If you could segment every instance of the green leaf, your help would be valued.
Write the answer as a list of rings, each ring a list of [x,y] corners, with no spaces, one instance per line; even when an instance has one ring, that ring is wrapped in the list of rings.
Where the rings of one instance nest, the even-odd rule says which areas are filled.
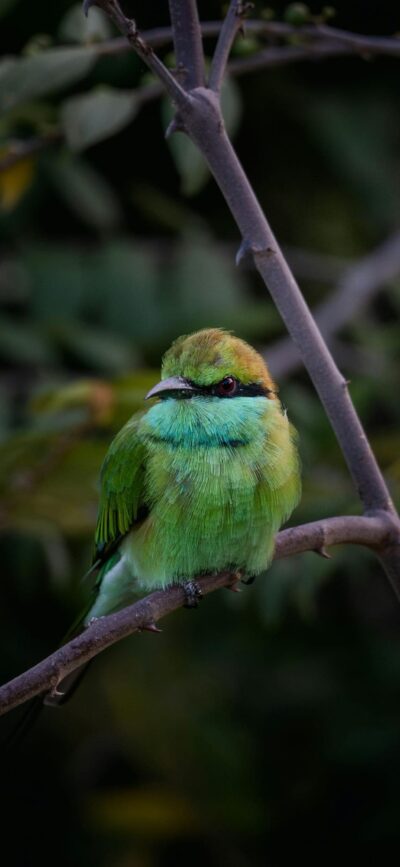
[[[101,318],[105,326],[143,346],[150,345],[161,318],[158,301],[159,271],[153,255],[129,239],[129,241],[118,240],[102,248],[96,257],[90,276],[94,298],[101,299]]]
[[[62,125],[69,145],[71,149],[77,151],[88,147],[117,133],[129,123],[136,114],[137,106],[135,95],[132,91],[107,88],[100,88],[91,92],[70,98],[63,105],[61,116]]]
[[[2,358],[16,363],[27,364],[42,364],[51,363],[53,359],[51,351],[47,345],[45,340],[34,328],[22,323],[17,323],[10,318],[3,316],[0,319],[0,345],[1,349],[0,353]]]
[[[70,8],[62,20],[59,29],[59,36],[62,41],[84,43],[104,40],[108,38],[112,35],[112,30],[109,21],[102,10],[94,6],[90,10],[90,14],[86,16],[83,14],[82,5],[80,2]]]
[[[113,190],[103,177],[82,159],[75,156],[65,155],[51,163],[51,177],[68,206],[74,211],[83,222],[101,231],[108,231],[117,227],[122,217],[118,200]]]
[[[84,308],[86,271],[87,267],[86,260],[75,247],[54,244],[38,243],[25,247],[20,254],[20,261],[22,266],[29,278],[30,300],[30,309],[31,317],[42,325],[54,322],[60,319],[73,319],[82,316]]]
[[[32,56],[17,59],[7,57],[0,63],[0,112],[9,111],[17,105],[63,88],[83,78],[90,70],[98,58],[95,51],[91,46],[83,48],[60,48],[43,51]]]
[[[188,196],[194,195],[202,189],[209,177],[209,170],[205,160],[198,149],[187,136],[177,132],[168,138],[168,144],[177,169],[181,179],[181,188],[183,193]],[[221,92],[221,104],[226,128],[230,136],[234,135],[239,122],[241,110],[239,92],[235,83],[230,79],[226,79]],[[172,119],[170,104],[165,101],[162,110],[167,124]]]
[[[194,195],[200,191],[207,181],[209,177],[209,169],[202,155],[197,148],[187,136],[177,133],[168,139],[168,143],[177,169],[181,179],[181,190],[184,195],[189,196]]]
[[[54,335],[58,343],[74,357],[87,366],[100,371],[116,373],[131,368],[134,363],[134,353],[128,343],[122,340],[120,335],[116,336],[100,329],[78,324],[74,320],[58,326],[54,329]]]
[[[223,83],[221,93],[221,106],[226,128],[230,137],[234,136],[238,128],[240,122],[242,111],[242,107],[240,91],[234,79],[227,77]]]

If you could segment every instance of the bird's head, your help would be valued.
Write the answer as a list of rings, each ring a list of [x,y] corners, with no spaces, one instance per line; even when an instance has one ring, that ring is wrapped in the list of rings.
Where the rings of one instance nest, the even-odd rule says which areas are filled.
[[[277,390],[262,357],[244,341],[221,329],[214,328],[203,330],[178,338],[163,357],[161,382],[149,391],[146,397],[185,399],[200,396],[224,398],[265,396],[273,400]]]

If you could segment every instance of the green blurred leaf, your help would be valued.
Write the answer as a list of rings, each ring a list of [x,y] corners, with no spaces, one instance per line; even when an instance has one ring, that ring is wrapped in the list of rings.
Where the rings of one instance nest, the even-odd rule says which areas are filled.
[[[0,111],[5,112],[10,110],[20,103],[54,92],[78,81],[88,73],[96,61],[97,57],[95,50],[89,46],[84,48],[59,48],[43,51],[32,56],[15,59],[6,57],[0,64]]]
[[[135,244],[118,240],[104,247],[95,258],[89,277],[92,282],[92,290],[94,297],[101,298],[101,315],[104,326],[131,339],[135,339],[142,347],[154,337],[154,329],[158,327],[162,315],[158,304],[158,291],[160,283],[159,269],[153,255]]]
[[[38,333],[33,327],[16,321],[11,318],[3,315],[0,319],[0,356],[4,359],[18,363],[29,364],[41,364],[50,363],[53,359],[52,352],[43,336]]]
[[[101,231],[106,231],[116,228],[121,220],[122,216],[118,199],[111,187],[104,178],[82,159],[75,156],[65,154],[51,162],[51,176],[58,190],[67,204],[83,222]]]
[[[103,11],[95,6],[91,7],[89,16],[83,14],[82,4],[75,4],[66,13],[59,26],[59,35],[61,40],[69,42],[85,43],[104,40],[108,38],[112,35],[112,29],[109,21]]]
[[[109,372],[118,372],[133,366],[135,361],[134,350],[120,338],[100,329],[78,324],[72,321],[58,326],[52,331],[58,344],[82,363],[97,370]]]
[[[42,243],[26,247],[21,254],[21,261],[26,273],[31,296],[30,308],[33,318],[43,323],[56,321],[60,319],[78,317],[84,308],[85,274],[84,262],[78,251],[69,247],[53,245],[49,248]]]
[[[187,136],[180,133],[175,133],[168,138],[168,145],[181,179],[181,188],[183,193],[188,196],[194,195],[200,191],[209,178],[209,169],[202,155],[198,149]],[[227,130],[232,138],[235,133],[240,119],[241,107],[239,91],[234,81],[228,78],[224,82],[221,93],[221,102],[224,119]],[[162,106],[163,115],[167,125],[171,120],[173,116],[169,101],[164,100]]]
[[[100,88],[88,93],[82,94],[68,99],[63,105],[61,115],[62,126],[65,132],[68,143],[72,150],[79,151],[110,137],[125,127],[133,118],[138,110],[134,92],[127,90],[120,90],[109,88]]]
[[[392,227],[399,219],[400,186],[397,169],[398,149],[398,130],[394,123],[390,105],[384,102],[379,95],[369,93],[366,99],[329,99],[325,98],[308,103],[305,115],[311,134],[322,148],[336,170],[366,209],[368,214],[380,225]]]

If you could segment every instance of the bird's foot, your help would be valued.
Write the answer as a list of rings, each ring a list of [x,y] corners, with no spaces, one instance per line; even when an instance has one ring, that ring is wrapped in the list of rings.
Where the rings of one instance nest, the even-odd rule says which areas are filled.
[[[84,623],[84,627],[86,628],[90,627],[99,621],[103,619],[107,615],[102,615],[98,616],[92,616],[88,621]]]
[[[250,575],[250,576],[246,578],[247,579],[242,578],[242,583],[247,586],[251,586],[255,581],[257,576],[255,575]]]
[[[200,585],[195,581],[190,580],[183,583],[183,588],[185,596],[185,600],[184,607],[189,609],[190,608],[197,608],[200,600],[204,597],[203,596]]]
[[[232,592],[239,593],[241,592],[240,584],[242,576],[241,570],[237,570],[236,572],[233,572],[231,578],[229,582],[225,587]]]

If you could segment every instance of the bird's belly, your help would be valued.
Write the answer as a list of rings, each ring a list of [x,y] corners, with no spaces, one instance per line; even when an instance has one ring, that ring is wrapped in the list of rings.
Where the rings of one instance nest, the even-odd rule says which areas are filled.
[[[172,450],[167,461],[150,461],[147,483],[147,496],[150,503],[150,515],[140,527],[132,531],[124,545],[134,575],[143,587],[163,586],[205,572],[220,571],[226,568],[243,569],[248,574],[256,574],[266,568],[271,558],[275,531],[268,499],[265,495],[267,484],[247,455],[245,446],[196,449],[177,456]]]

